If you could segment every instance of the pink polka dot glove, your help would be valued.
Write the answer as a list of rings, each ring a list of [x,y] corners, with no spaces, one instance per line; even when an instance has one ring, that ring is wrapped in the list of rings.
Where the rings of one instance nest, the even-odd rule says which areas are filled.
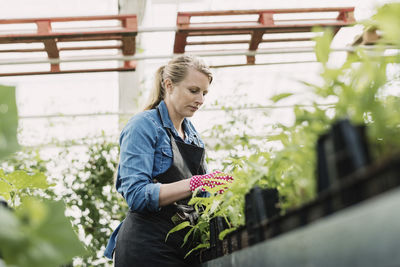
[[[203,191],[207,191],[207,186],[208,188],[212,188],[216,187],[219,188],[223,185],[223,189],[218,190],[218,193],[223,193],[225,189],[227,189],[228,182],[229,183],[233,183],[231,182],[235,179],[233,177],[225,173],[223,173],[219,171],[215,171],[215,172],[207,174],[201,175],[197,175],[190,178],[190,189],[192,192],[199,188]]]

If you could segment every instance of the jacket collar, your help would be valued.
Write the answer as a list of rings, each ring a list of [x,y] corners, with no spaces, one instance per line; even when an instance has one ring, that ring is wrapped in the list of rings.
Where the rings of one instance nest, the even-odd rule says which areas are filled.
[[[168,128],[172,130],[176,129],[175,128],[169,116],[168,110],[166,105],[163,99],[157,107],[158,110],[161,118],[161,122],[164,128]]]
[[[170,118],[167,107],[163,99],[158,106],[156,108],[159,112],[161,118],[161,122],[164,128],[168,128],[177,136],[179,136]],[[183,124],[183,128],[185,132],[186,138],[190,143],[194,140],[194,138],[196,135],[193,130],[188,119],[184,117]]]

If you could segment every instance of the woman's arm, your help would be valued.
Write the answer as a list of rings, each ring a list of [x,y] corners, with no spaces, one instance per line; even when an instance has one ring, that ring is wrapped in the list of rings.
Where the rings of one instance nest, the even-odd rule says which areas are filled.
[[[167,184],[161,184],[160,188],[159,197],[159,205],[160,207],[168,205],[173,203],[179,200],[189,197],[192,193],[190,190],[190,179],[187,179],[176,182]]]
[[[157,137],[157,127],[150,117],[143,113],[135,116],[122,131],[120,139],[120,160],[118,168],[118,174],[116,184],[117,191],[122,194],[131,210],[134,211],[147,211],[154,212],[159,211],[159,197],[160,183],[153,184],[151,176],[153,170],[154,158],[154,153]]]
[[[119,175],[117,178],[117,190],[123,195],[132,211],[149,211],[154,212],[159,211],[160,207],[168,205],[191,195],[190,186],[190,179],[188,179],[168,184],[152,183],[151,176],[153,170],[154,156],[154,152],[157,140],[157,128],[151,119],[141,115],[130,122],[130,125],[124,129],[121,135],[120,146],[120,154]]]

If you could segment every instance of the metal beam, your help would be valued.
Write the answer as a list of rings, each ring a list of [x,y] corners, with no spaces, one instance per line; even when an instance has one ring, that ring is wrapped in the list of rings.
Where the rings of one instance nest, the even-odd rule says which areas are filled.
[[[54,64],[66,62],[100,61],[120,61],[158,59],[162,59],[171,58],[177,54],[163,54],[155,55],[141,54],[139,55],[130,56],[116,55],[99,56],[69,57],[65,57],[61,59],[48,59],[26,58],[23,59],[19,58],[15,58],[4,60],[0,60],[0,65],[16,65],[27,64],[50,63]],[[198,51],[190,51],[188,53],[203,57],[226,56],[235,56],[244,55],[249,56],[273,54],[282,54],[305,53],[315,53],[315,47],[292,47],[290,48],[279,48],[259,49],[256,51],[251,51],[243,49],[231,50],[220,50]],[[356,47],[350,47],[332,48],[331,52],[354,52],[360,48],[371,51],[377,50],[375,47],[363,46]],[[394,49],[398,50],[398,48],[391,46],[386,46],[385,49]]]

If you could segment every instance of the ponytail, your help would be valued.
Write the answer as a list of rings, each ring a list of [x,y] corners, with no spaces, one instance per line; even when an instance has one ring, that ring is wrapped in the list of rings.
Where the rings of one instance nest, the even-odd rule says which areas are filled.
[[[161,66],[155,73],[154,84],[149,97],[146,105],[145,106],[144,110],[150,110],[156,108],[160,102],[164,99],[165,92],[163,82],[163,77],[165,66]]]

